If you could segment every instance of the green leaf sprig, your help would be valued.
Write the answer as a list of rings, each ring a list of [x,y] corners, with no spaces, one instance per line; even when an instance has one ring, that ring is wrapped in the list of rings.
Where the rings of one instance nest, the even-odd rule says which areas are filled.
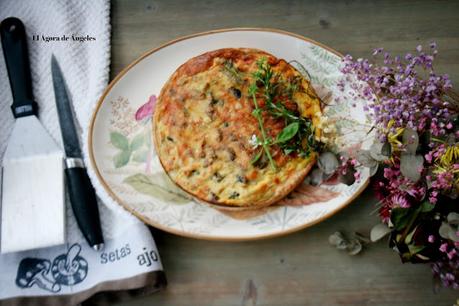
[[[309,156],[312,150],[318,148],[318,144],[314,138],[314,130],[310,120],[300,116],[298,112],[290,110],[280,101],[275,102],[275,98],[286,92],[292,97],[292,90],[298,90],[298,79],[293,80],[294,84],[290,82],[282,80],[279,75],[273,71],[266,58],[262,58],[257,62],[258,70],[253,73],[254,81],[249,88],[249,95],[253,100],[255,108],[252,114],[257,118],[263,139],[260,141],[263,148],[254,158],[255,162],[260,158],[263,152],[267,156],[272,168],[274,164],[269,148],[271,145],[278,145],[286,155],[296,152],[303,157]],[[285,123],[285,127],[276,137],[274,141],[267,137],[262,117],[262,111],[266,111],[271,116],[277,119],[282,118]],[[257,101],[257,94],[260,89],[265,101],[265,106],[260,108]]]

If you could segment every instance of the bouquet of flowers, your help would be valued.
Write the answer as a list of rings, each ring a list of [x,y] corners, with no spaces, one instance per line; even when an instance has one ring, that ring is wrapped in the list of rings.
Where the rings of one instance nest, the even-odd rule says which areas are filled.
[[[459,288],[459,109],[458,96],[452,92],[452,84],[447,75],[440,75],[435,72],[433,63],[437,53],[436,43],[432,43],[425,52],[420,45],[413,54],[408,53],[403,57],[392,55],[382,49],[373,50],[374,60],[360,59],[355,60],[349,55],[344,58],[342,88],[346,82],[353,82],[354,95],[365,98],[369,103],[365,109],[373,117],[376,139],[370,150],[360,150],[353,159],[343,162],[348,173],[355,173],[355,168],[363,166],[370,168],[370,173],[374,175],[372,180],[379,202],[379,212],[382,223],[373,229],[372,235],[374,240],[390,234],[390,246],[399,253],[403,262],[431,262],[435,278],[447,287]]]

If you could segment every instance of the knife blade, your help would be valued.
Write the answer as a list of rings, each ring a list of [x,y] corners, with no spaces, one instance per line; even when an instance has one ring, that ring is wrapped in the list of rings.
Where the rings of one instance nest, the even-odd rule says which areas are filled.
[[[95,192],[87,173],[84,163],[75,124],[71,107],[71,103],[67,92],[66,85],[62,72],[56,59],[53,54],[51,61],[51,70],[56,104],[64,147],[66,156],[65,161],[66,168],[65,171],[69,196],[72,208],[79,227],[89,245],[97,251],[101,249],[104,244],[97,202]]]

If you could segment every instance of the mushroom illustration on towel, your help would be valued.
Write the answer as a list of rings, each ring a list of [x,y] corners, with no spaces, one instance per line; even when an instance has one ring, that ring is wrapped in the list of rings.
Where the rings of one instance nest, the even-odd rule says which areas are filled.
[[[71,286],[80,283],[86,278],[88,271],[88,262],[80,255],[81,247],[79,244],[74,244],[68,249],[67,253],[57,256],[53,261],[52,266],[50,260],[37,258],[24,258],[19,264],[16,282],[16,286],[23,288],[29,288],[36,284],[40,288],[54,293],[60,291],[62,285],[67,286]]]
[[[68,286],[77,284],[81,282],[86,278],[88,271],[88,263],[84,258],[79,255],[81,251],[81,245],[75,244],[68,250],[67,254],[60,255],[54,259],[53,264],[51,270],[53,276],[57,283]]]
[[[49,272],[51,264],[49,260],[45,259],[33,258],[24,258],[20,263],[18,270],[16,281],[17,286],[24,288],[29,288],[36,284],[40,288],[52,292],[57,292],[61,290],[61,286],[54,281],[48,278],[46,274]]]

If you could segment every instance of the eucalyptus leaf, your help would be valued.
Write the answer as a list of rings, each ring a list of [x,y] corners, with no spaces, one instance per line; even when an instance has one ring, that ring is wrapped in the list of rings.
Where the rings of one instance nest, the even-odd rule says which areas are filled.
[[[355,255],[359,254],[362,250],[363,249],[362,245],[358,239],[353,239],[349,245],[348,244],[347,250],[349,255]]]
[[[346,249],[349,243],[346,238],[345,238],[341,232],[338,231],[329,236],[329,243],[337,248],[342,250]]]
[[[375,164],[374,166],[370,167],[370,176],[374,176],[377,172],[379,167],[379,164]]]
[[[337,231],[329,236],[329,243],[334,246],[340,243],[344,240],[342,233]]]
[[[381,223],[376,225],[371,229],[370,234],[370,239],[373,243],[374,242],[378,241],[388,235],[391,231],[391,229],[386,225]]]
[[[402,138],[402,142],[404,145],[407,153],[411,154],[415,154],[419,144],[419,137],[418,133],[414,130],[410,128],[406,128],[403,132]]]
[[[344,240],[345,241],[343,241],[339,244],[335,245],[336,248],[340,250],[346,250],[348,248],[349,244],[348,242]]]
[[[384,156],[390,157],[390,156],[392,153],[392,148],[391,144],[387,141],[383,144],[381,151],[381,154]]]
[[[404,176],[414,182],[418,182],[421,177],[421,172],[423,168],[424,160],[423,156],[421,155],[415,155],[403,153],[400,158],[400,170],[403,175]]]
[[[113,160],[115,168],[120,168],[124,166],[129,162],[131,154],[131,151],[127,150],[124,150],[120,152],[113,157]]]
[[[125,151],[129,149],[129,143],[127,137],[122,134],[118,132],[114,131],[110,133],[110,142],[117,148]]]
[[[333,174],[339,166],[339,162],[335,154],[334,154],[330,152],[325,152],[321,154],[320,155],[318,161],[318,167],[327,175]]]
[[[450,231],[449,236],[450,240],[454,241],[455,242],[459,242],[459,236],[457,234],[458,230],[457,232],[457,229],[456,229],[452,231]]]
[[[309,176],[310,180],[310,182],[309,180],[310,185],[315,186],[320,185],[323,181],[324,173],[320,168],[316,168],[312,170]]]
[[[298,122],[294,122],[284,127],[284,128],[277,136],[275,144],[276,143],[283,143],[288,141],[294,137],[297,133],[299,129],[299,124]]]
[[[447,222],[442,222],[442,223],[439,229],[439,233],[442,238],[446,239],[450,239],[450,235],[451,231],[455,236],[456,233],[450,224],[446,223]]]
[[[450,212],[447,217],[447,220],[449,224],[455,225],[459,225],[459,214],[455,212]]]
[[[363,166],[371,168],[378,164],[378,162],[371,156],[370,151],[366,150],[360,150],[357,155],[356,158],[360,164],[364,165]]]
[[[365,237],[355,232],[355,237],[351,239],[347,239],[344,234],[338,231],[329,236],[329,243],[335,247],[340,250],[345,250],[350,255],[355,255],[361,252],[363,248],[363,243],[369,243],[368,238]]]
[[[370,156],[375,160],[380,162],[389,159],[391,153],[390,150],[390,145],[388,142],[382,143],[378,141],[374,142],[370,148]]]

